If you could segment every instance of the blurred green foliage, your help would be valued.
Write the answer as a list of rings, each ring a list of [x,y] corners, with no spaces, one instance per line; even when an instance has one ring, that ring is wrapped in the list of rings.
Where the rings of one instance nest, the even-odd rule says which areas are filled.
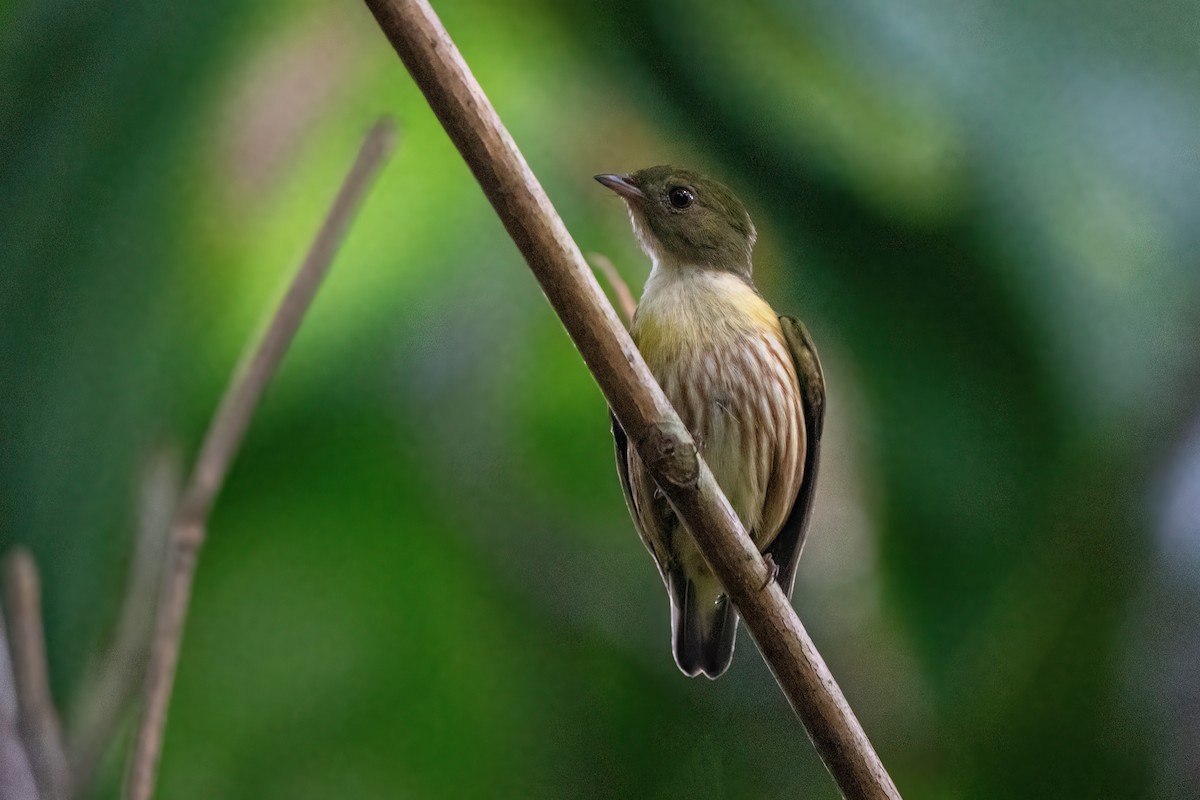
[[[683,680],[669,659],[667,601],[619,499],[603,400],[473,181],[366,11],[356,4],[24,0],[0,9],[0,544],[29,543],[42,569],[54,685],[67,715],[112,626],[128,559],[139,466],[163,440],[194,447],[238,352],[301,254],[369,121],[384,111],[399,117],[404,133],[259,413],[217,509],[201,566],[166,745],[161,795],[172,798],[834,796],[834,789],[744,633],[732,673],[717,683]],[[1200,557],[1181,569],[1156,535],[1165,475],[1197,407],[1200,84],[1194,46],[1200,11],[1194,2],[961,4],[756,0],[747,4],[445,0],[435,5],[582,247],[606,253],[638,284],[646,270],[619,204],[591,182],[591,174],[674,161],[721,175],[744,197],[762,231],[758,282],[777,308],[809,321],[829,371],[831,418],[814,528],[799,574],[796,604],[906,797],[1194,797],[1200,790],[1199,727],[1195,685],[1196,626],[1177,616],[1200,596]],[[125,756],[113,751],[96,797],[114,796]]]

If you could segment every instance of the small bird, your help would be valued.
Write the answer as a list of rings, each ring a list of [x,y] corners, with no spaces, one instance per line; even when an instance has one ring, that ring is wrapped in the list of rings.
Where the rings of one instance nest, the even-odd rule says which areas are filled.
[[[654,166],[627,175],[603,174],[594,177],[626,201],[636,236],[653,265],[631,325],[631,334],[652,372],[697,443],[700,452],[756,546],[774,565],[775,577],[789,598],[812,504],[825,406],[824,380],[815,348],[802,322],[776,314],[754,286],[751,257],[757,231],[743,205],[728,187],[702,174],[669,166]],[[618,471],[628,506],[641,539],[654,558],[671,597],[673,657],[685,675],[718,678],[731,663],[738,615],[714,574],[613,417]]]

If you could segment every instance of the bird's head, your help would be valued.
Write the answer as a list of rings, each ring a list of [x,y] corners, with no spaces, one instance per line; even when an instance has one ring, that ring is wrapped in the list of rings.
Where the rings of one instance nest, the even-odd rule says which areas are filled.
[[[614,174],[596,175],[596,180],[620,195],[628,205],[633,226],[643,248],[655,263],[680,267],[729,271],[749,278],[751,273],[751,252],[756,239],[756,230],[744,206],[728,187],[699,173],[666,165],[646,168],[626,175]]]

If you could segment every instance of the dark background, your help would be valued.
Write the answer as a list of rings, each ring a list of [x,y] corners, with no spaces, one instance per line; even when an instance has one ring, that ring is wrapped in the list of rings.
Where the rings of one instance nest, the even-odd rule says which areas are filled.
[[[322,1],[22,0],[0,4],[0,547],[28,543],[43,571],[53,686],[69,723],[115,617],[132,550],[135,499],[148,455],[166,442],[192,454],[238,352],[298,261],[366,127],[385,111],[402,123],[402,143],[371,195],[255,422],[215,513],[200,570],[167,736],[160,795],[169,798],[483,797],[835,797],[835,790],[744,631],[732,671],[718,683],[682,678],[669,658],[667,597],[627,518],[614,472],[604,401],[482,195],[363,5]],[[821,487],[794,603],[906,798],[1193,797],[1200,793],[1200,266],[1200,6],[1193,1],[1012,3],[859,0],[731,3],[442,0],[435,6],[583,249],[608,254],[637,289],[647,271],[621,204],[590,177],[669,161],[717,174],[740,193],[758,224],[757,282],[778,310],[806,319],[825,359],[830,406]],[[115,796],[128,737],[110,754],[98,798]]]

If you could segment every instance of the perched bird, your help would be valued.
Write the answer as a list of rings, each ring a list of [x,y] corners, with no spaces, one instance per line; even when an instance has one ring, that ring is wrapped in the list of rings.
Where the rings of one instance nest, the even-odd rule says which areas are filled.
[[[626,175],[604,174],[595,178],[626,201],[636,236],[653,265],[631,326],[631,334],[650,369],[696,441],[702,455],[759,550],[774,562],[777,580],[789,598],[813,499],[825,402],[825,389],[820,363],[808,332],[798,320],[777,315],[753,284],[751,256],[757,233],[744,206],[725,185],[698,173],[669,166],[655,166]],[[687,676],[719,677],[730,664],[739,617],[695,544],[644,467],[615,418],[613,424],[618,470],[629,509],[643,542],[655,560],[671,598],[674,659]]]

